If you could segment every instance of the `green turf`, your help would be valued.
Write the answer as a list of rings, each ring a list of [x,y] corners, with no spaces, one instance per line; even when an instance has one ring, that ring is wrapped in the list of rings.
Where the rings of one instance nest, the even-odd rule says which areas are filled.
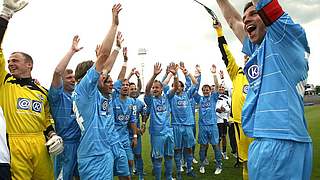
[[[308,122],[308,126],[309,132],[312,137],[313,141],[313,147],[314,151],[313,158],[313,166],[312,179],[317,180],[315,179],[320,179],[320,131],[320,105],[307,107],[306,106],[305,111],[306,117]],[[224,179],[225,180],[237,180],[242,179],[242,168],[234,168],[233,165],[235,162],[235,158],[232,157],[228,148],[229,155],[230,160],[223,160],[223,172],[219,175],[214,175],[213,151],[211,147],[208,154],[210,165],[206,167],[206,172],[204,175],[199,173],[199,164],[194,164],[193,166],[196,173],[197,177],[196,179],[207,180],[215,179],[216,180]],[[149,135],[147,132],[143,137],[143,149],[144,169],[147,174],[145,177],[146,180],[153,179],[155,178],[151,175],[152,167],[150,156],[150,146]],[[198,154],[199,148],[199,144],[196,147],[196,159],[199,160],[199,156]],[[185,176],[185,171],[183,174],[183,179],[192,179]],[[174,173],[175,175],[175,165],[173,165]],[[138,179],[135,175],[132,179]],[[164,173],[164,165],[162,171]],[[164,179],[164,175],[162,175],[162,179]]]

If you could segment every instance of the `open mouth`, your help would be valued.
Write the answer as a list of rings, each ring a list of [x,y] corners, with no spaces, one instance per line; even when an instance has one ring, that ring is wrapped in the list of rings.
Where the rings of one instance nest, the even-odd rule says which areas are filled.
[[[248,33],[249,33],[253,32],[256,28],[256,26],[254,25],[250,25],[246,26],[246,28]]]

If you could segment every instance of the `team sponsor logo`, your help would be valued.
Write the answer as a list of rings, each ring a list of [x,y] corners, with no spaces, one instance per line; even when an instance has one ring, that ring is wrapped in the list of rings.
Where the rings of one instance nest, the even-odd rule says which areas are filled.
[[[248,93],[248,90],[249,86],[248,85],[244,85],[243,88],[243,93],[246,94]]]
[[[108,101],[107,100],[103,100],[102,104],[101,105],[101,110],[103,111],[107,111],[108,109]]]
[[[42,102],[34,100],[32,102],[32,110],[35,112],[41,113],[42,109]]]
[[[210,106],[210,102],[206,102],[202,103],[202,108],[209,108]]]
[[[183,100],[178,100],[177,102],[177,106],[187,106],[187,101]]]
[[[19,109],[25,110],[29,110],[30,109],[31,101],[30,99],[22,98],[18,98],[17,107]]]
[[[162,112],[166,111],[166,107],[162,105],[158,105],[156,108],[157,113],[158,112]]]
[[[26,110],[31,110],[35,112],[40,113],[42,112],[42,104],[44,104],[40,101],[27,99],[28,98],[18,98],[17,105],[17,109]]]
[[[254,79],[258,78],[260,74],[259,71],[259,66],[255,64],[253,65],[252,65],[248,68],[247,73],[250,78],[254,80]]]
[[[116,118],[120,121],[129,121],[129,115],[118,115],[118,118]]]

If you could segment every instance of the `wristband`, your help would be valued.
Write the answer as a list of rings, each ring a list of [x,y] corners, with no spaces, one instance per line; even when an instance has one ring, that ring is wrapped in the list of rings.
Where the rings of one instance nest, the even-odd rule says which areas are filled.
[[[134,133],[133,138],[137,138],[138,137],[136,133],[135,135]]]
[[[125,61],[122,66],[127,67],[127,61]]]
[[[218,37],[219,37],[223,36],[223,32],[222,28],[217,28],[216,31]]]
[[[121,49],[121,47],[117,46],[115,47],[117,48],[113,49],[119,52]]]

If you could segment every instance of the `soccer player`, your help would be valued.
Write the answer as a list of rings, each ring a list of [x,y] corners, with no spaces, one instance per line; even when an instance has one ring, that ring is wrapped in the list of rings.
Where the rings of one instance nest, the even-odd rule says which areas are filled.
[[[228,96],[225,95],[225,87],[223,75],[223,71],[220,71],[220,77],[223,83],[219,84],[218,90],[219,96],[216,105],[215,112],[216,110],[217,119],[217,123],[219,130],[219,137],[220,139],[219,146],[220,148],[222,144],[222,154],[224,159],[229,159],[228,155],[227,157],[226,146],[226,137],[228,126],[228,121],[231,107],[230,104]]]
[[[11,171],[12,179],[53,179],[53,169],[52,162],[48,153],[55,155],[63,152],[63,142],[61,137],[57,136],[51,124],[51,118],[47,94],[47,90],[38,84],[32,79],[31,74],[33,66],[33,61],[31,56],[23,52],[15,52],[10,55],[8,62],[9,74],[5,69],[5,60],[1,49],[0,52],[0,105],[3,109],[4,117],[6,121],[6,125],[8,136],[8,141],[10,149],[11,165]],[[0,44],[2,42],[8,23],[13,14],[28,4],[24,1],[3,0],[3,8],[0,15]],[[48,152],[45,144],[49,145],[49,153]],[[50,139],[46,143],[46,138]]]
[[[58,155],[54,159],[54,173],[55,179],[59,179],[72,180],[74,176],[79,180],[79,176],[77,164],[77,151],[79,144],[80,136],[81,136],[79,127],[76,121],[74,113],[72,109],[72,102],[71,95],[74,89],[75,81],[74,72],[70,69],[66,70],[67,66],[71,59],[73,55],[82,49],[82,47],[77,47],[80,40],[78,36],[73,37],[72,45],[70,49],[59,63],[56,68],[53,75],[53,79],[48,93],[49,99],[52,115],[55,121],[55,128],[59,136],[61,136],[64,142],[64,152]]]
[[[310,179],[312,168],[312,141],[308,133],[304,113],[303,97],[304,93],[304,87],[307,77],[308,67],[308,63],[307,59],[310,52],[304,29],[298,24],[295,24],[291,18],[282,8],[277,0],[255,0],[245,5],[243,18],[227,0],[217,0],[218,3],[228,23],[237,37],[243,43],[243,52],[251,57],[243,68],[249,82],[249,89],[242,112],[242,124],[244,132],[250,137],[256,138],[249,148],[248,167],[249,179]]]
[[[170,123],[170,105],[168,100],[167,95],[162,95],[163,90],[163,86],[161,82],[155,79],[161,72],[161,64],[157,62],[154,66],[154,71],[153,75],[149,81],[146,86],[144,99],[150,111],[150,124],[149,128],[151,145],[151,154],[153,161],[153,168],[156,180],[161,180],[161,173],[162,159],[165,158],[165,172],[166,180],[172,180],[172,167],[173,163],[172,160],[174,153],[174,141],[173,130]],[[176,73],[176,71],[173,67],[171,73]],[[146,123],[144,120],[142,123]]]
[[[200,86],[201,76],[201,70],[199,65],[197,64],[195,67],[195,74],[194,76],[197,82],[196,87],[195,93],[198,92]],[[196,120],[195,115],[196,103],[193,96],[190,99],[192,110],[192,112],[194,117],[194,121],[193,132],[195,138],[196,136]],[[192,85],[192,81],[190,77],[191,76],[185,76],[186,81],[185,84],[185,90],[188,90]],[[193,163],[196,164],[199,162],[196,160],[194,155],[196,144],[192,147],[193,157]],[[187,153],[185,149],[184,150],[184,162],[186,162]],[[183,62],[181,63],[180,61],[180,66],[184,67],[184,63]],[[181,170],[183,170],[182,168]]]
[[[120,136],[120,141],[122,144],[126,152],[130,169],[130,174],[132,173],[133,161],[134,159],[133,154],[132,147],[135,148],[137,144],[137,136],[136,117],[137,119],[136,105],[135,101],[132,98],[128,97],[129,85],[129,80],[125,79],[121,81],[120,95],[115,97],[113,101],[113,108],[115,119],[115,127]],[[132,143],[130,142],[129,133],[129,126],[133,133]]]
[[[115,159],[119,157],[113,155],[113,151],[118,151],[118,147],[122,145],[117,142],[119,137],[114,127],[114,117],[112,103],[112,98],[103,95],[100,91],[100,89],[108,89],[109,87],[105,81],[107,78],[101,74],[105,66],[112,68],[113,62],[112,56],[114,52],[110,55],[111,48],[113,43],[119,22],[118,15],[122,8],[120,4],[115,4],[112,9],[112,24],[97,53],[98,57],[96,63],[90,61],[86,61],[79,64],[78,65],[75,72],[75,76],[77,83],[75,90],[72,96],[73,100],[74,109],[81,132],[81,140],[78,149],[78,164],[79,174],[81,179],[113,179],[114,158]],[[128,171],[128,165],[124,164],[125,165]]]
[[[243,71],[243,68],[238,66],[229,48],[226,40],[223,34],[223,30],[220,22],[213,25],[216,31],[218,38],[218,43],[220,51],[222,55],[222,59],[227,67],[227,70],[233,85],[232,96],[232,106],[231,110],[235,126],[235,133],[237,142],[238,154],[238,158],[241,163],[242,161],[243,169],[243,179],[246,180],[248,179],[247,161],[248,159],[248,150],[249,144],[254,140],[244,134],[242,127],[241,111],[248,91],[248,81]],[[249,56],[245,56],[244,63],[248,60]]]
[[[137,119],[136,124],[138,132],[137,145],[133,150],[134,156],[134,165],[136,169],[136,171],[139,177],[139,179],[143,179],[144,174],[143,161],[141,154],[142,150],[142,137],[140,137],[144,134],[146,127],[146,122],[148,117],[147,114],[147,107],[146,107],[144,102],[138,99],[141,89],[141,85],[140,75],[138,71],[137,71],[134,67],[128,77],[128,80],[135,74],[137,78],[138,82],[138,89],[135,83],[131,82],[129,84],[129,96],[134,100],[136,107],[136,115],[137,113],[136,121]],[[133,132],[129,131],[131,140],[133,137]],[[142,125],[140,122],[140,115],[141,117]]]
[[[185,67],[180,67],[184,74],[191,77],[193,85],[188,91],[184,91],[184,84],[179,80],[177,84],[177,88],[173,88],[169,96],[169,100],[172,111],[172,125],[174,134],[175,148],[175,157],[174,155],[176,165],[177,173],[177,178],[180,179],[181,177],[181,169],[182,149],[185,148],[187,152],[187,176],[195,177],[195,173],[191,170],[193,158],[192,149],[195,143],[195,138],[193,134],[193,130],[194,120],[190,99],[193,95],[196,89],[195,85],[197,82],[192,74],[189,73]],[[172,77],[172,73],[167,76],[171,75]]]
[[[199,104],[199,125],[198,142],[200,145],[200,149],[199,153],[200,159],[200,173],[205,173],[205,167],[206,152],[210,143],[212,146],[215,154],[216,166],[215,174],[220,174],[222,170],[222,164],[221,153],[220,149],[218,145],[219,141],[219,133],[218,131],[216,115],[214,111],[219,94],[216,92],[211,93],[211,86],[207,85],[202,85],[203,96],[200,96],[197,92],[194,96],[195,101]],[[211,73],[213,73],[214,81],[216,85],[215,87],[218,87],[218,81],[216,75],[215,76],[216,70],[215,65],[212,65]]]

